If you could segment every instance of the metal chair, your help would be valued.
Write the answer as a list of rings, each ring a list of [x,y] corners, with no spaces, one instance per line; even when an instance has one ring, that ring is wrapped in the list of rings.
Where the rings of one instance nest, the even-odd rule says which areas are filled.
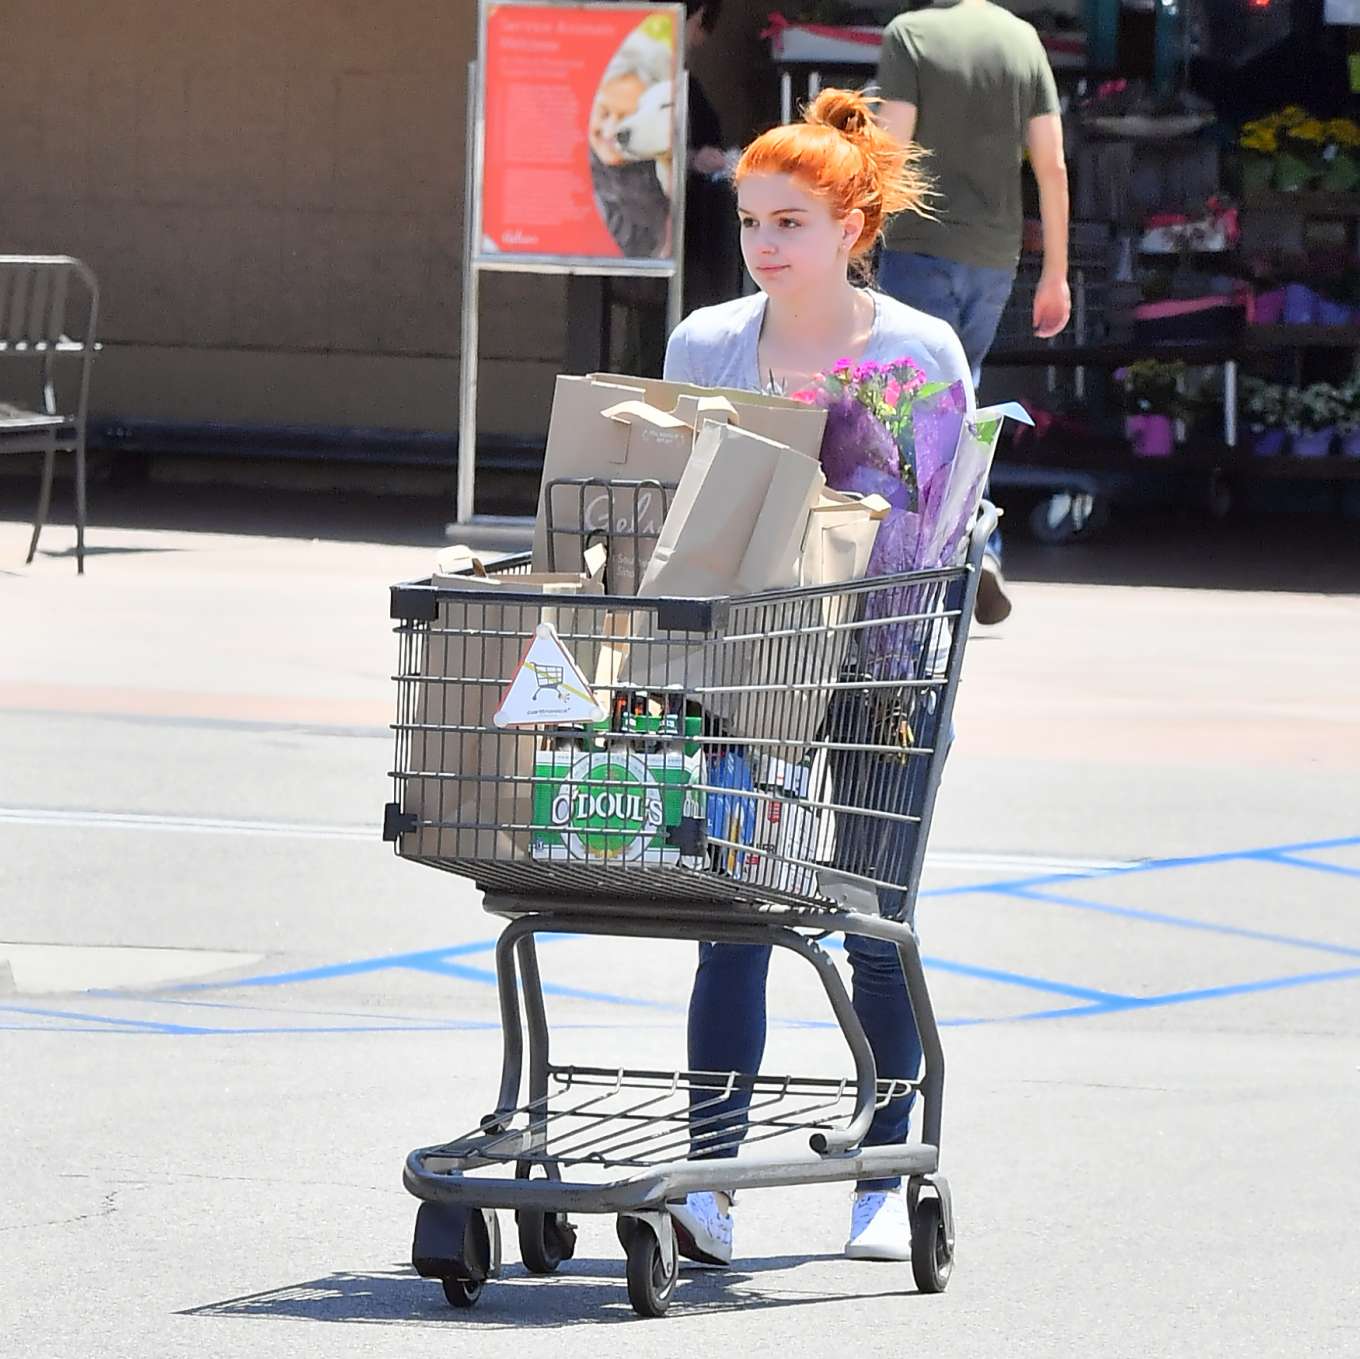
[[[81,260],[66,256],[0,255],[0,359],[27,360],[34,376],[33,397],[21,404],[0,400],[0,453],[44,453],[41,487],[27,562],[32,563],[49,508],[57,451],[75,452],[77,571],[83,575],[86,514],[86,429],[91,358],[98,348],[95,339],[98,316],[98,283],[92,271]],[[58,355],[81,357],[77,402],[57,404],[56,361]],[[87,293],[84,317],[73,307],[79,337],[67,334],[70,286],[73,276]]]

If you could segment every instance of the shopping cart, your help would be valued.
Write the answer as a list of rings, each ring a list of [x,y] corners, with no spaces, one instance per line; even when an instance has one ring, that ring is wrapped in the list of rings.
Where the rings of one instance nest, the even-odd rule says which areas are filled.
[[[413,583],[392,587],[399,652],[394,794],[383,832],[402,857],[472,879],[485,893],[484,909],[507,920],[494,950],[504,1048],[496,1107],[465,1134],[409,1153],[403,1183],[420,1200],[411,1258],[420,1275],[439,1280],[452,1306],[472,1306],[501,1266],[498,1210],[514,1211],[521,1260],[531,1273],[549,1274],[575,1251],[571,1213],[616,1215],[631,1304],[643,1316],[664,1314],[677,1282],[677,1242],[666,1206],[689,1193],[905,1176],[912,1227],[912,1271],[922,1292],[942,1291],[952,1271],[954,1232],[949,1186],[939,1171],[944,1059],[914,930],[914,906],[986,540],[997,518],[984,503],[958,567],[730,598],[672,599],[515,592],[513,576],[530,569],[527,557],[499,563],[496,591]],[[539,933],[777,945],[813,966],[850,1052],[854,1072],[838,1078],[576,1066],[554,1060],[535,945]],[[833,933],[866,935],[896,945],[925,1055],[919,1076],[882,1076],[838,971],[820,942]],[[536,630],[546,622],[596,688],[605,722],[501,730],[491,720]],[[877,1107],[918,1094],[923,1104],[921,1141],[888,1146],[862,1145]]]

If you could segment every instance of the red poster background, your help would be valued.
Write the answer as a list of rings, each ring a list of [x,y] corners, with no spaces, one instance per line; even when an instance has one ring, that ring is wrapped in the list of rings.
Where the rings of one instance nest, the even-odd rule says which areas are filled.
[[[623,254],[599,215],[592,186],[587,124],[602,75],[623,42],[645,21],[663,20],[674,34],[671,16],[646,7],[616,5],[603,10],[493,4],[487,13],[485,49],[481,56],[485,96],[485,134],[482,185],[483,252],[618,259]]]

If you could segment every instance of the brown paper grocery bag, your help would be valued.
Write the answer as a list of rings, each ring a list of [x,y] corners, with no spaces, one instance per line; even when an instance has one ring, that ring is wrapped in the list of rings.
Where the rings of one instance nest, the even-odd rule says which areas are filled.
[[[591,553],[592,572],[573,576],[532,574],[441,579],[451,592],[438,600],[436,620],[421,634],[411,714],[412,724],[401,808],[424,824],[401,837],[400,852],[407,857],[501,860],[530,856],[531,832],[527,828],[532,819],[532,779],[539,736],[532,730],[497,730],[492,719],[540,621],[549,622],[588,675],[596,666],[603,611],[597,606],[574,606],[570,597],[600,595],[603,552]],[[527,603],[497,598],[513,590],[543,597]]]
[[[866,572],[880,525],[892,508],[887,499],[875,495],[860,497],[825,487],[809,515],[800,564],[799,583],[805,586],[832,585],[862,578]]]
[[[583,541],[606,541],[610,548],[608,593],[635,594],[665,517],[668,494],[651,487],[634,492],[557,487],[549,502],[548,487],[562,478],[594,478],[613,481],[655,480],[671,487],[677,486],[692,451],[695,428],[709,421],[727,421],[785,443],[815,457],[819,450],[826,413],[798,402],[723,389],[708,389],[619,375],[596,375],[589,377],[559,377],[556,385],[535,528],[533,561],[536,570],[576,570]],[[549,542],[549,510],[554,530]]]
[[[819,463],[788,447],[735,428],[703,428],[642,585],[642,596],[732,596],[738,606],[742,595],[797,585],[801,552],[810,512],[825,484]],[[778,638],[765,635],[771,615],[764,605],[759,615],[744,615],[735,607],[722,635],[701,641],[655,636],[634,645],[628,664],[629,682],[643,688],[682,687],[736,739],[769,740],[800,746],[813,739],[825,694],[788,694],[788,682],[806,674],[823,682],[822,671],[804,654],[797,620],[792,620]]]
[[[785,444],[813,458],[819,457],[826,418],[824,410],[790,398],[725,388],[708,388],[651,378],[641,378],[610,374],[594,374],[591,380],[611,385],[636,387],[649,404],[685,419],[695,402],[716,397],[729,402],[738,415],[735,423],[752,432]]]
[[[696,435],[694,453],[685,469],[638,592],[648,596],[712,597],[797,585],[798,560],[810,510],[826,482],[818,462],[782,444],[730,425],[705,424]]]

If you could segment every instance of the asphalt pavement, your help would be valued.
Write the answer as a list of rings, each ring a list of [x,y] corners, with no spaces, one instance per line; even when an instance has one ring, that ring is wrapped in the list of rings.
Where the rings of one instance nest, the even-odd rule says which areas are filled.
[[[1181,545],[1178,565],[1127,542],[1123,587],[1096,546],[1017,560],[1014,617],[971,645],[918,920],[949,1061],[942,1158],[957,1200],[958,1262],[947,1293],[918,1295],[908,1266],[857,1264],[841,1257],[850,1206],[844,1186],[743,1194],[732,1271],[684,1270],[669,1316],[644,1323],[629,1308],[612,1220],[583,1219],[577,1257],[548,1281],[525,1274],[507,1221],[507,1270],[473,1311],[455,1311],[408,1267],[415,1204],[399,1179],[406,1151],[473,1127],[494,1102],[500,1051],[491,952],[498,929],[466,882],[397,860],[378,833],[390,783],[394,647],[386,587],[428,572],[437,535],[380,522],[263,530],[205,512],[188,532],[163,524],[96,527],[84,578],[75,577],[70,529],[50,529],[32,567],[17,513],[0,531],[0,1347],[18,1359],[440,1355],[754,1353],[980,1356],[1358,1356],[1360,1344],[1360,603],[1342,535],[1277,576]],[[558,1061],[680,1066],[693,946],[557,937],[541,948]],[[848,1061],[807,968],[775,963],[767,1071],[843,1075]]]

